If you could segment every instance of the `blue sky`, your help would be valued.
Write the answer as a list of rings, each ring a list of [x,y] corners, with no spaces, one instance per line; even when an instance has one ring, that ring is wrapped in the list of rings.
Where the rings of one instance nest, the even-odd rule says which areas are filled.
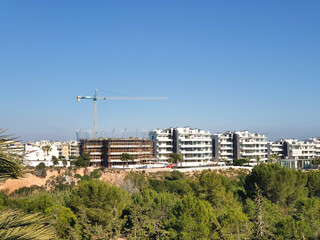
[[[0,128],[4,128],[24,140],[49,139],[53,140],[74,139],[76,129],[93,129],[93,109],[91,101],[76,102],[76,96],[92,95],[96,87],[100,96],[169,96],[169,101],[98,101],[98,128],[107,132],[120,131],[126,128],[128,132],[180,126],[189,126],[209,130],[214,133],[229,130],[248,130],[264,133],[271,139],[286,137],[306,138],[320,135],[319,117],[320,56],[319,1],[272,0],[258,1],[218,1],[214,0],[180,1],[171,0],[165,1],[81,1],[5,0],[0,2],[0,79],[1,83],[0,106]]]

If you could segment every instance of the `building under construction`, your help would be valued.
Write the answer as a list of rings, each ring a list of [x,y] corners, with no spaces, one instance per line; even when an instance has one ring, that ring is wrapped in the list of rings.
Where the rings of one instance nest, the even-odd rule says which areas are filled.
[[[127,139],[117,138],[104,139],[101,138],[97,139],[80,139],[80,154],[89,153],[90,161],[90,166],[104,166],[108,167],[129,165],[136,164],[140,164],[151,163],[156,161],[156,159],[153,154],[154,154],[153,141],[149,139],[145,139],[131,138]],[[123,159],[123,153],[126,153],[130,155],[131,159]]]

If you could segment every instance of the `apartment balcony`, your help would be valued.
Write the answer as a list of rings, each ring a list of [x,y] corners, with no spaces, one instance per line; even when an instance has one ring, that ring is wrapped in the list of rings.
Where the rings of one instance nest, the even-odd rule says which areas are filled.
[[[233,147],[229,146],[231,147],[220,147],[221,150],[233,150]]]
[[[156,141],[159,142],[171,142],[174,140],[167,138],[161,138],[160,137],[156,138]]]
[[[259,150],[257,151],[266,150],[267,150],[267,147],[247,147],[241,146],[240,149],[243,150],[257,150],[255,151]]]
[[[149,152],[126,152],[130,155],[138,155],[149,154],[153,155],[153,153]],[[109,155],[121,155],[125,152],[110,152],[112,153],[108,154]]]
[[[208,147],[206,148],[210,148],[213,146],[210,144],[180,144],[178,145],[182,148],[203,148]]]
[[[209,161],[213,158],[211,157],[188,157],[187,159],[187,157],[183,159],[186,161],[198,161],[196,160],[200,161],[198,160],[207,161],[208,160]]]
[[[241,155],[245,157],[246,156],[267,156],[267,153],[256,152],[252,153],[248,153],[242,152]]]
[[[158,151],[158,154],[172,154],[174,152],[172,151]]]
[[[249,144],[253,145],[251,144],[267,145],[267,142],[265,141],[241,141],[240,139],[239,143],[243,145],[247,144],[251,145]]]
[[[212,141],[211,137],[205,137],[203,138],[179,138],[179,141],[187,141],[187,142],[192,141],[196,141],[205,142],[203,141],[207,142],[211,142]]]
[[[90,152],[90,155],[102,155],[102,153],[100,152]]]
[[[167,147],[171,148],[174,146],[171,144],[157,144],[156,147],[163,148],[169,148]]]
[[[208,150],[194,151],[196,150],[189,151],[181,150],[181,152],[180,150],[181,154],[200,154],[204,153],[202,154],[207,153],[212,153],[212,150]]]

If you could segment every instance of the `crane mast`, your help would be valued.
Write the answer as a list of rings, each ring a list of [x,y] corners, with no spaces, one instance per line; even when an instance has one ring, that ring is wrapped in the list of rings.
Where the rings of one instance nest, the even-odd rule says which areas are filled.
[[[93,120],[94,126],[94,137],[96,140],[97,136],[97,100],[166,100],[169,98],[165,97],[116,97],[118,96],[112,97],[98,97],[97,94],[97,89],[94,90],[94,95],[93,97],[89,96],[77,96],[77,102],[80,102],[81,99],[93,100],[94,114],[94,122]]]

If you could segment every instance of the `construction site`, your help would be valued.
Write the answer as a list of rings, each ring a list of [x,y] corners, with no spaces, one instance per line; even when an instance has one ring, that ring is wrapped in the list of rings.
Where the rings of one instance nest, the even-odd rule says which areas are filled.
[[[124,139],[120,138],[106,139],[98,138],[100,139],[80,139],[80,154],[88,154],[89,156],[91,166],[119,167],[122,166],[137,165],[155,163],[158,162],[154,155],[153,141],[148,139],[144,139],[132,138]]]
[[[97,100],[166,100],[166,97],[97,97],[97,89],[95,89],[93,97],[89,96],[77,96],[77,100],[79,103],[81,99],[92,100],[94,109],[94,138],[86,139],[80,139],[80,155],[85,154],[89,154],[90,166],[121,167],[128,167],[133,165],[152,164],[157,163],[157,160],[154,155],[154,146],[153,141],[149,139],[128,137],[130,138],[97,138]]]

